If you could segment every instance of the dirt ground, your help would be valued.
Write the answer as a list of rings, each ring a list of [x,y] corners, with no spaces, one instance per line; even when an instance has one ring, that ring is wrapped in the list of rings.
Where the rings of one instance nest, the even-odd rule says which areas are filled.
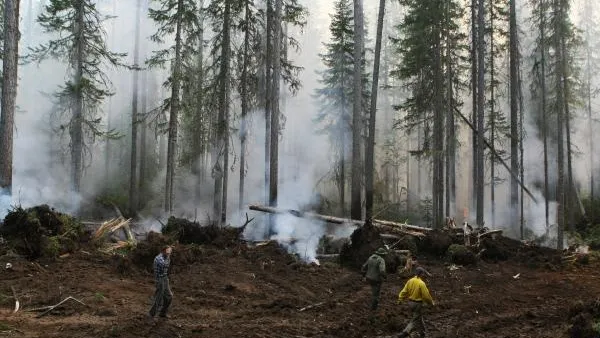
[[[18,257],[0,256],[0,336],[15,337],[256,337],[367,337],[389,336],[398,333],[408,321],[408,306],[396,304],[397,295],[408,275],[391,274],[383,286],[381,310],[372,318],[368,312],[370,289],[359,274],[331,262],[322,262],[320,266],[301,264],[273,243],[262,247],[248,248],[244,245],[222,249],[206,246],[197,247],[194,264],[180,264],[174,258],[171,279],[174,298],[170,319],[152,324],[145,319],[153,292],[153,278],[149,271],[132,268],[121,274],[115,257],[85,249],[56,260],[37,264]],[[533,269],[515,262],[484,263],[452,270],[446,262],[429,257],[420,257],[420,262],[434,275],[426,280],[438,305],[425,311],[428,337],[554,337],[569,337],[569,311],[577,302],[596,299],[600,293],[599,265],[570,266],[554,272],[543,267]],[[41,312],[27,311],[33,308],[52,305],[70,295],[84,302],[87,306],[71,302],[43,317],[35,318]],[[12,286],[21,304],[21,311],[13,313]],[[8,261],[14,266],[12,270],[3,269]]]

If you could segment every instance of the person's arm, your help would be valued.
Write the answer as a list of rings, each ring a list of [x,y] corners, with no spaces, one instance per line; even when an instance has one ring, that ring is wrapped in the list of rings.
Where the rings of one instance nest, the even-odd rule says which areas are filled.
[[[425,283],[421,283],[420,286],[421,291],[421,295],[422,301],[427,303],[433,306],[434,304],[434,302],[430,293]]]
[[[368,260],[362,265],[361,270],[361,272],[363,276],[366,274],[368,264],[369,260]]]
[[[408,286],[409,282],[407,282],[404,287],[399,294],[397,303],[399,303],[407,299],[408,295]]]
[[[382,258],[381,257],[379,264],[379,271],[380,275],[384,278],[386,277],[386,271],[385,260]]]

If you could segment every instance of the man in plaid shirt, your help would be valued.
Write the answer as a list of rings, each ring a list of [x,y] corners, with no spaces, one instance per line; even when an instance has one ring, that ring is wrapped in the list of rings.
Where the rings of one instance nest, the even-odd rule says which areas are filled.
[[[153,266],[155,275],[156,289],[154,297],[154,302],[149,312],[150,319],[153,319],[158,312],[160,318],[167,318],[167,312],[172,300],[173,293],[170,288],[168,277],[168,270],[170,263],[170,256],[172,252],[172,248],[169,246],[165,246],[159,255],[155,257]]]

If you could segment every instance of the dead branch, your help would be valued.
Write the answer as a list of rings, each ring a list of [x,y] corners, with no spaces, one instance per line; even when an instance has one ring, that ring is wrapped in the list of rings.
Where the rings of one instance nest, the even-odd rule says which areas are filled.
[[[498,154],[493,146],[489,142],[485,137],[482,137],[485,145],[501,163],[509,173],[517,182],[523,189],[531,198],[535,203],[538,203],[537,199],[533,195],[520,179],[516,173],[512,171],[510,167],[506,163],[502,157]],[[478,131],[466,117],[462,114],[458,108],[455,108],[455,111],[459,116],[470,128],[478,137]]]
[[[326,303],[324,302],[320,302],[315,304],[309,305],[300,309],[299,308],[299,313],[300,312],[313,308],[321,306]]]
[[[240,233],[243,233],[248,224],[254,220],[254,217],[250,219],[249,220],[248,215],[246,212],[246,220],[244,224],[242,225],[240,229]]]
[[[16,313],[20,308],[20,304],[18,299],[17,296],[14,286],[11,286],[11,288],[15,302],[15,307],[13,313]]]
[[[40,318],[45,315],[49,313],[55,309],[59,306],[68,301],[68,300],[72,300],[77,302],[85,306],[88,306],[79,300],[71,296],[69,296],[57,304],[49,308],[44,312],[35,317],[38,318]]]

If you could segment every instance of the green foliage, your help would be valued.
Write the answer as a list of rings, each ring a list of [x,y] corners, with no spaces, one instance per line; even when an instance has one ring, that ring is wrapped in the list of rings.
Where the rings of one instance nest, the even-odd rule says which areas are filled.
[[[466,69],[466,36],[459,28],[462,18],[462,8],[456,0],[435,0],[431,1],[411,0],[401,0],[400,2],[406,9],[406,14],[400,24],[396,26],[399,37],[391,39],[397,56],[400,61],[389,75],[403,82],[404,87],[408,89],[409,94],[405,101],[395,106],[395,109],[402,112],[402,117],[395,122],[395,127],[405,129],[409,132],[419,127],[425,128],[419,155],[431,155],[429,143],[431,134],[429,129],[434,115],[436,99],[434,91],[434,79],[439,75],[443,80],[442,88],[447,88],[449,84],[454,88],[452,97],[448,97],[448,93],[444,90],[443,97],[444,111],[452,111],[460,107],[461,103],[458,90],[466,86],[460,76]],[[436,52],[440,52],[441,70],[436,64]],[[439,44],[440,51],[435,49],[435,44]]]
[[[50,237],[43,236],[42,239],[42,243],[41,248],[42,252],[42,256],[50,258],[54,258],[58,256],[59,255],[61,251],[61,247],[60,242],[58,236],[48,236]]]
[[[564,98],[568,104],[570,114],[572,119],[575,111],[582,103],[582,90],[580,52],[583,43],[580,30],[573,24],[568,14],[563,15],[559,13],[570,13],[570,1],[558,1],[559,6],[550,1],[530,0],[532,11],[531,17],[532,31],[536,33],[531,59],[533,64],[530,72],[532,79],[531,89],[533,101],[532,108],[532,116],[541,136],[543,129],[541,103],[542,90],[546,91],[546,111],[548,128],[547,133],[550,141],[556,143],[556,130],[557,116],[565,107],[558,102],[557,87],[562,75],[566,78],[564,85],[566,89]],[[559,68],[562,52],[557,50],[557,40],[565,44],[566,55],[562,56],[562,61],[566,66],[566,74]],[[545,53],[545,88],[542,88],[542,48]],[[545,33],[543,41],[540,32],[542,27]]]
[[[122,63],[125,53],[117,53],[109,51],[106,44],[106,33],[102,24],[111,17],[101,15],[96,7],[95,1],[87,0],[50,0],[37,20],[46,33],[58,37],[44,44],[30,49],[31,53],[24,58],[26,62],[41,62],[46,59],[51,58],[67,63],[70,68],[68,75],[69,79],[58,90],[55,94],[57,111],[55,120],[59,122],[57,129],[60,133],[71,129],[75,123],[82,123],[85,135],[93,142],[97,136],[113,138],[120,137],[114,130],[103,131],[99,111],[101,103],[109,96],[113,95],[111,89],[113,85],[103,69],[107,65],[117,67],[129,67]],[[81,99],[83,111],[75,104]],[[76,114],[81,114],[82,122],[77,119]]]

